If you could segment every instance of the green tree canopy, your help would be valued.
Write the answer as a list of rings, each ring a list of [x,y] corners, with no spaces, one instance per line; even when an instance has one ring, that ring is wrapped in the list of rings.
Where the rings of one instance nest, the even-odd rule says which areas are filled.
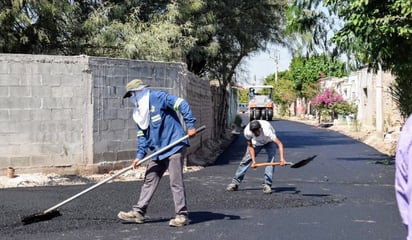
[[[294,57],[290,65],[290,71],[297,90],[300,96],[308,97],[310,96],[305,96],[305,92],[304,89],[309,87],[313,83],[318,81],[322,77],[328,77],[332,76],[337,77],[342,77],[347,75],[346,66],[342,61],[338,60],[334,60],[326,54],[321,56],[303,57]]]
[[[0,2],[0,51],[4,53],[50,54],[67,54],[78,53],[79,44],[79,40],[83,35],[81,23],[90,10],[89,6],[82,1],[71,4],[70,1],[44,1],[28,0],[24,1],[16,0],[5,0]]]

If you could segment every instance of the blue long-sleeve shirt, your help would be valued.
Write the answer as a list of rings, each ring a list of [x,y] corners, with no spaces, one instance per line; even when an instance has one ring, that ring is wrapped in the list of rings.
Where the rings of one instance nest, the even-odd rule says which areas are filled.
[[[187,129],[191,129],[195,128],[195,124],[196,118],[194,118],[188,102],[183,99],[160,90],[149,90],[150,92],[149,98],[150,120],[149,127],[145,130],[140,129],[137,124],[137,152],[136,159],[143,159],[149,148],[151,152],[155,152],[167,146],[171,143],[181,138],[186,135],[186,133],[179,119],[177,112],[180,112],[186,125]],[[166,158],[175,153],[185,145],[189,145],[189,141],[186,139],[170,149],[152,158],[152,160],[161,160]]]
[[[412,115],[410,115],[404,125],[400,136],[397,144],[396,157],[395,162],[396,162],[395,185],[396,197],[401,217],[404,224],[408,226],[408,231],[407,240],[412,240],[412,164]]]

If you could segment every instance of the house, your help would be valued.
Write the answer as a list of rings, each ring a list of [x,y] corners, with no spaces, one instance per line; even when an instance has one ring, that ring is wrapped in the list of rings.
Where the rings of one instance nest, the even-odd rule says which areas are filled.
[[[400,131],[399,129],[403,122],[402,116],[399,111],[397,103],[392,98],[390,87],[395,82],[395,77],[391,73],[382,71],[375,72],[369,71],[366,67],[358,71],[352,72],[348,77],[338,78],[332,77],[322,78],[319,80],[322,92],[323,91],[328,88],[334,89],[347,101],[355,103],[358,107],[358,111],[356,115],[356,120],[363,128],[370,129],[370,131],[375,131],[384,135],[388,133]]]

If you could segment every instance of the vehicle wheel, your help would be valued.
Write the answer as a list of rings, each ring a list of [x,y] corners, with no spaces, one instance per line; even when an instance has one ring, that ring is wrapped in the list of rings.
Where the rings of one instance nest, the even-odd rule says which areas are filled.
[[[255,118],[255,112],[256,112],[254,108],[253,110],[251,109],[249,113],[250,122],[251,120],[252,122]]]
[[[262,120],[268,120],[267,117],[267,112],[264,108],[262,111],[261,109],[261,116]]]
[[[255,120],[257,120],[261,119],[261,110],[257,109],[256,108],[255,115]]]
[[[272,121],[273,119],[273,110],[271,109],[267,109],[267,115],[268,121]]]

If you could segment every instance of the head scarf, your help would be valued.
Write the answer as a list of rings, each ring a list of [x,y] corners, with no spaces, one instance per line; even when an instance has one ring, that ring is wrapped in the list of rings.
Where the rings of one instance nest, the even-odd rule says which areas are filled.
[[[132,104],[136,105],[135,106],[133,110],[133,119],[139,126],[142,130],[146,130],[148,128],[149,124],[150,117],[149,110],[149,97],[150,93],[149,89],[145,88],[143,90],[131,92],[130,100]]]

